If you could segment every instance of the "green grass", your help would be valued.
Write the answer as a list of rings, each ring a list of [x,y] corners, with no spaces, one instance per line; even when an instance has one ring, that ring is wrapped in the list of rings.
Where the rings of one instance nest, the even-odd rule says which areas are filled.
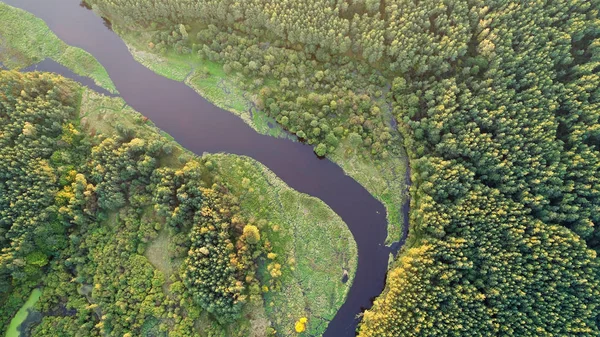
[[[152,122],[127,105],[122,98],[112,98],[99,94],[92,90],[84,88],[81,99],[80,122],[91,134],[99,134],[114,135],[117,133],[116,128],[118,124],[134,129],[142,134],[159,132]],[[147,129],[141,126],[149,126]]]
[[[28,299],[22,307],[18,311],[11,321],[5,335],[7,337],[19,337],[20,333],[18,329],[19,327],[27,317],[29,313],[29,309],[33,307],[37,302],[42,294],[42,292],[39,288],[35,288],[31,293]]]
[[[157,238],[154,239],[147,248],[145,252],[145,255],[149,261],[153,264],[154,267],[163,273],[166,279],[168,279],[174,270],[168,251],[169,241],[169,237],[167,229],[163,229],[159,234]]]
[[[350,176],[363,186],[374,196],[383,203],[386,209],[388,224],[388,235],[386,240],[386,244],[390,244],[397,241],[401,238],[404,221],[403,214],[401,213],[402,207],[407,197],[405,174],[408,163],[408,159],[406,155],[396,156],[391,156],[386,159],[373,159],[373,157],[367,156],[360,150],[361,145],[353,142],[353,137],[349,136],[339,145],[335,152],[329,155],[331,159],[339,165]]]
[[[172,137],[155,126],[152,121],[142,115],[126,104],[122,98],[116,97],[113,98],[102,95],[90,89],[84,88],[81,98],[80,121],[81,125],[87,129],[92,134],[104,134],[109,136],[113,136],[117,133],[116,128],[119,123],[127,128],[134,129],[138,135],[143,135],[151,133],[158,133],[163,137],[177,145]],[[194,156],[180,146],[174,146],[171,155],[160,158],[160,165],[177,169],[182,167],[183,163],[179,159],[180,155],[185,154],[189,156]]]
[[[234,85],[230,80],[226,80],[224,72],[218,64],[211,62],[207,62],[194,69],[192,75],[187,79],[186,83],[197,91],[201,95],[210,99],[215,105],[233,112],[247,122],[250,117],[249,111],[251,104],[250,100],[244,97],[244,91]]]
[[[282,264],[281,288],[277,291],[267,291],[264,296],[267,316],[281,336],[295,336],[294,324],[301,316],[309,319],[306,335],[321,335],[344,301],[355,274],[357,261],[357,248],[352,236],[344,222],[327,206],[320,200],[298,192],[290,188],[265,167],[250,158],[218,154],[207,157],[216,164],[220,175],[234,194],[239,195],[242,209],[246,211],[248,216],[268,220],[261,229],[273,246],[273,252],[278,255],[273,261]],[[259,270],[263,282],[270,278],[266,265],[272,260],[264,259]],[[349,278],[347,283],[342,283],[343,271],[348,270]]]
[[[132,54],[137,61],[158,74],[176,81],[183,82],[193,70],[193,65],[183,58],[176,54],[169,55],[169,57],[160,56],[143,50],[135,49],[130,45],[128,45]]]
[[[94,57],[80,48],[69,46],[57,37],[47,26],[44,21],[25,11],[12,7],[0,2],[0,62],[10,69],[20,69],[38,63],[46,58],[50,58],[70,69],[78,75],[90,77],[98,85],[113,93],[117,92],[105,69],[100,65]]]
[[[267,116],[265,112],[261,110],[255,111],[252,115],[252,120],[255,128],[259,133],[279,138],[290,138],[295,139],[294,136],[289,135],[276,121],[274,118]]]

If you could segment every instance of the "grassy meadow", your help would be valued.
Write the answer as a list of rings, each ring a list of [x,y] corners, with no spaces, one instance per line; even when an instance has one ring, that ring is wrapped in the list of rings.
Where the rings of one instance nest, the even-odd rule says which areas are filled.
[[[46,58],[50,58],[70,69],[79,75],[92,78],[96,84],[106,89],[113,94],[118,92],[102,65],[90,54],[83,50],[66,44],[55,35],[42,20],[23,10],[9,6],[0,1],[0,49],[0,61],[7,69],[21,69],[37,63]]]

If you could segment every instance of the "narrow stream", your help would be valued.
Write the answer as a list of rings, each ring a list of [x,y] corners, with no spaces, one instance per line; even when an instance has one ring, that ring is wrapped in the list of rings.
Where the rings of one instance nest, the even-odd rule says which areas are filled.
[[[343,172],[341,168],[328,160],[321,160],[315,156],[311,147],[298,142],[261,135],[257,133],[236,116],[213,105],[183,83],[174,81],[156,74],[134,60],[123,41],[103,24],[103,20],[92,12],[80,6],[78,0],[3,0],[7,4],[24,9],[43,19],[59,38],[71,45],[80,47],[93,55],[107,70],[121,96],[132,107],[152,120],[156,126],[168,133],[181,145],[197,154],[223,152],[249,156],[263,163],[291,187],[299,191],[319,198],[329,205],[347,224],[353,235],[358,246],[358,268],[346,301],[330,323],[324,336],[333,337],[355,336],[358,314],[372,305],[372,300],[383,290],[390,248],[384,245],[386,234],[386,215],[384,207],[359,184]],[[38,70],[50,70],[67,76],[73,73],[52,62],[38,64]],[[340,266],[340,280],[343,271]]]

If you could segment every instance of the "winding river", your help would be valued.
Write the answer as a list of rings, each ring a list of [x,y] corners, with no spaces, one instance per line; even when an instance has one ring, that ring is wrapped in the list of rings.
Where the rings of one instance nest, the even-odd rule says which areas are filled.
[[[223,152],[249,156],[261,162],[294,189],[319,198],[331,207],[347,224],[353,235],[358,247],[358,268],[346,301],[330,323],[324,336],[333,337],[354,336],[358,321],[356,315],[371,306],[373,298],[380,294],[384,286],[390,249],[383,244],[386,237],[386,214],[383,205],[358,183],[344,173],[340,167],[328,160],[321,160],[315,156],[311,147],[298,142],[261,135],[254,131],[238,117],[213,105],[183,83],[171,80],[156,74],[134,60],[123,41],[103,24],[103,20],[92,12],[80,6],[78,0],[2,0],[10,5],[24,9],[43,19],[57,36],[70,45],[80,47],[93,55],[106,69],[124,100],[135,109],[152,120],[156,126],[168,133],[181,145],[197,154]],[[53,63],[41,64],[38,69],[55,71],[68,75]]]

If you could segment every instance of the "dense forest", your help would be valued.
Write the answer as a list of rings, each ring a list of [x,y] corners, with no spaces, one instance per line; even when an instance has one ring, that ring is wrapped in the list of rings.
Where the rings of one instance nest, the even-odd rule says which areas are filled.
[[[166,224],[182,234],[186,227],[201,227],[207,235],[222,238],[224,243],[234,239],[239,241],[237,247],[228,249],[251,259],[255,248],[250,248],[242,236],[242,228],[225,227],[226,219],[216,228],[201,216],[203,195],[214,195],[208,200],[217,199],[222,213],[235,208],[235,204],[223,189],[213,184],[203,165],[193,159],[186,164],[179,180],[171,179],[175,172],[158,168],[160,158],[172,150],[172,145],[159,137],[137,138],[130,128],[122,127],[114,138],[90,139],[76,124],[79,86],[54,75],[3,72],[0,74],[2,147],[1,213],[3,237],[2,246],[2,293],[11,297],[10,288],[37,285],[44,273],[48,272],[42,309],[56,314],[48,315],[34,331],[35,335],[54,335],[58,328],[65,335],[79,334],[90,335],[129,335],[144,328],[150,317],[160,318],[167,317],[177,323],[181,335],[191,335],[191,323],[181,322],[180,310],[193,310],[194,304],[174,302],[175,294],[183,292],[203,294],[197,296],[181,296],[182,300],[195,301],[201,308],[232,311],[230,320],[240,313],[231,309],[239,305],[249,290],[245,278],[249,267],[229,262],[228,255],[206,254],[214,257],[211,264],[198,264],[192,250],[185,251],[185,241],[192,240],[192,247],[201,239],[177,234],[182,245],[181,254],[190,254],[185,264],[193,264],[197,273],[218,275],[217,271],[226,270],[224,282],[241,279],[234,293],[219,293],[215,285],[212,293],[204,294],[195,272],[186,275],[183,282],[177,281],[170,284],[173,298],[165,297],[160,288],[165,284],[164,275],[158,273],[142,255],[146,242],[155,237],[161,225],[160,216],[167,218]],[[3,319],[10,318],[10,297],[3,306]],[[90,303],[83,297],[73,297],[70,293],[87,295]],[[185,317],[189,320],[195,314],[188,312]],[[199,185],[207,191],[201,194]]]
[[[109,18],[116,29],[127,34],[146,32],[148,50],[165,55],[174,52],[221,63],[225,72],[242,79],[247,90],[255,94],[257,105],[289,131],[313,145],[318,155],[330,154],[341,141],[358,137],[356,144],[378,159],[396,155],[400,144],[409,152],[412,167],[411,238],[389,272],[387,288],[363,318],[359,336],[491,336],[499,334],[513,336],[599,335],[600,285],[597,252],[600,248],[600,105],[598,69],[600,62],[600,1],[567,0],[526,2],[486,0],[418,1],[329,0],[284,2],[274,1],[172,1],[87,0],[94,10]]]
[[[29,328],[34,336],[92,336],[235,336],[274,334],[291,335],[302,318],[302,328],[319,334],[336,312],[350,286],[341,282],[341,267],[354,272],[356,265],[356,246],[344,223],[321,202],[299,194],[272,177],[257,163],[243,157],[222,155],[193,156],[160,132],[145,118],[124,105],[121,99],[104,97],[57,75],[0,70],[0,274],[0,331],[4,331],[8,322],[34,288],[41,287],[44,292],[35,308],[41,315]],[[314,231],[317,214],[321,238],[332,246],[317,250],[289,236],[291,232]],[[314,299],[304,298],[304,286],[298,286],[296,266],[304,271],[308,263],[319,269],[307,273],[324,287],[313,292]],[[294,212],[294,208],[311,210],[302,222]],[[276,199],[263,190],[268,187],[282,198]],[[323,269],[332,265],[340,266],[339,272]],[[325,305],[318,302],[320,296],[329,299]],[[294,228],[286,221],[287,216],[296,223]],[[311,233],[303,237],[318,242]],[[338,249],[349,256],[336,256]],[[321,260],[311,261],[315,253]]]

